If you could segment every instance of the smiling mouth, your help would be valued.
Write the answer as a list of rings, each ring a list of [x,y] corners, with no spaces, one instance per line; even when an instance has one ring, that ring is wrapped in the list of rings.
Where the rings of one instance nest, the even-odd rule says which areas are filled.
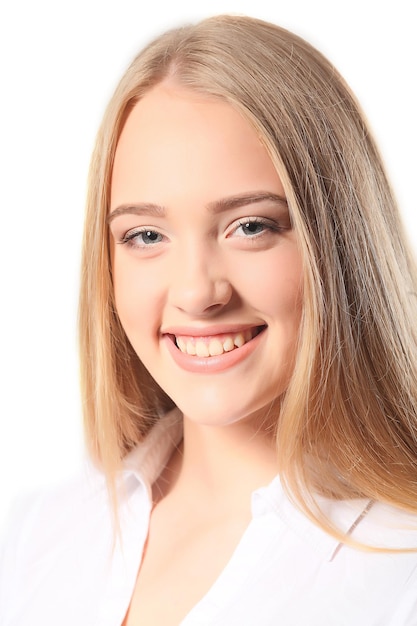
[[[174,335],[172,337],[174,343],[181,353],[188,355],[207,358],[208,357],[219,356],[242,347],[266,329],[266,325],[263,325],[244,330],[240,332],[234,333],[221,334],[213,336],[201,337]]]

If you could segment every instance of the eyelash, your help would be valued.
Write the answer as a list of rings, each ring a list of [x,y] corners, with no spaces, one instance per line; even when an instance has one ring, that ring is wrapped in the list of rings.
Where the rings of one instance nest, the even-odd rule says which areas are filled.
[[[134,248],[149,248],[156,244],[161,243],[164,236],[156,230],[148,227],[142,227],[127,232],[123,235],[118,243]],[[264,236],[270,233],[280,233],[286,229],[273,221],[265,218],[257,217],[248,217],[238,220],[237,226],[235,226],[231,232],[231,235],[236,234],[238,230],[250,227],[254,225],[262,228],[261,232],[250,233],[246,235],[235,235],[243,239],[254,240]],[[161,240],[145,243],[143,241],[143,236],[147,234],[161,237]],[[142,235],[142,242],[139,241]]]
[[[118,243],[122,244],[135,248],[141,248],[150,247],[154,244],[160,242],[152,242],[147,244],[142,241],[142,242],[138,244],[139,239],[140,235],[151,234],[157,235],[163,237],[159,232],[148,227],[142,227],[144,228],[139,228],[132,231],[128,231],[121,239]]]
[[[264,227],[261,232],[253,233],[248,234],[250,235],[240,236],[243,238],[253,239],[264,236],[267,232],[277,233],[281,232],[285,229],[280,226],[275,222],[268,219],[263,218],[259,217],[248,217],[238,220],[238,226],[231,232],[236,233],[239,228],[249,227],[253,225]]]

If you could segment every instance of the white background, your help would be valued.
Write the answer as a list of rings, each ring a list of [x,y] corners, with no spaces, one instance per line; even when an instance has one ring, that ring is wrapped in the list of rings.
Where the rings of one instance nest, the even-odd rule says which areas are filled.
[[[413,242],[417,249],[415,177],[417,138],[415,112],[415,74],[416,54],[415,21],[410,0],[352,0],[343,3],[336,0],[218,0],[202,3],[119,0],[35,0],[2,0],[0,7],[0,264],[1,296],[0,319],[0,527],[14,498],[62,479],[73,472],[82,458],[82,431],[79,405],[76,336],[77,293],[80,243],[87,170],[94,137],[106,103],[120,75],[139,48],[161,30],[216,13],[244,13],[276,22],[302,35],[324,52],[344,75],[360,99],[381,148]]]

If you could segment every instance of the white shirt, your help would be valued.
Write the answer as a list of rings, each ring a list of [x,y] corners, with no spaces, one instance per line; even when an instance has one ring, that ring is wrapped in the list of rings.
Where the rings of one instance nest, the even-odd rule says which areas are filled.
[[[120,503],[121,542],[114,538],[110,505],[103,476],[90,468],[76,481],[40,498],[21,519],[8,540],[1,561],[0,588],[0,626],[121,626],[130,602],[147,535],[151,508],[151,487],[182,435],[178,413],[174,411],[155,426],[145,442],[127,457],[123,474],[125,494]],[[292,505],[277,479],[252,494],[252,519],[231,559],[213,586],[183,620],[182,626],[417,626],[417,553],[393,554],[364,552],[343,545],[314,525]],[[382,505],[359,501],[336,502],[323,500],[326,511],[343,531],[351,530],[354,537],[380,546],[417,547],[417,518]]]

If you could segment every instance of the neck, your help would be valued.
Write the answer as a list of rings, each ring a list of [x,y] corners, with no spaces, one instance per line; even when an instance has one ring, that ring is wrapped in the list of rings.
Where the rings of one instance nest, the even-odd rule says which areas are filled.
[[[250,495],[256,489],[269,483],[278,472],[276,447],[273,435],[259,426],[259,419],[248,422],[242,421],[225,426],[214,426],[202,425],[184,416],[184,436],[182,445],[173,455],[158,485],[160,492],[158,500],[173,492],[182,494],[191,501],[199,500],[214,503],[222,503],[228,507],[239,506],[246,507],[250,505]]]

